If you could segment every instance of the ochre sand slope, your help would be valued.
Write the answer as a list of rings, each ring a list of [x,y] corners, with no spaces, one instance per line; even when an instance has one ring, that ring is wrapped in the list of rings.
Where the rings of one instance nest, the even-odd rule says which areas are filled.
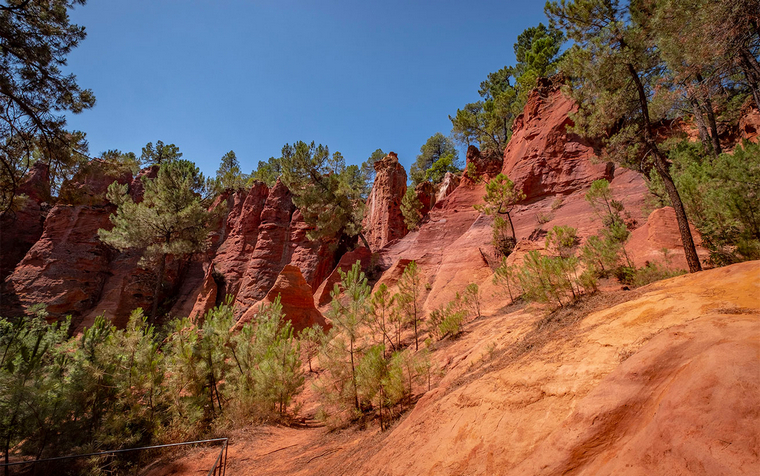
[[[636,290],[598,297],[621,303],[587,315],[565,312],[550,320],[524,310],[486,316],[471,323],[460,340],[441,343],[433,358],[447,373],[390,432],[379,433],[375,428],[330,433],[324,428],[262,428],[236,438],[231,445],[229,470],[234,474],[422,474],[427,475],[452,474],[760,474],[760,262],[750,262],[674,278]],[[176,461],[171,470],[150,474],[184,474],[205,459],[197,456]]]

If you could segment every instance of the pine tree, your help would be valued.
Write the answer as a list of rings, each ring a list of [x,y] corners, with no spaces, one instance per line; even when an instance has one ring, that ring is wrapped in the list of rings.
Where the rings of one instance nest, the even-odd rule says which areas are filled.
[[[407,321],[413,324],[414,329],[415,345],[415,350],[419,350],[419,323],[421,319],[421,306],[422,278],[415,261],[411,261],[406,267],[398,283],[399,291],[396,301]]]
[[[408,187],[402,199],[401,210],[406,225],[409,230],[416,230],[422,218],[421,209],[422,211],[423,206],[417,195],[416,191],[414,187]]]
[[[141,164],[146,167],[153,165],[161,165],[168,162],[179,160],[183,155],[175,144],[165,144],[159,140],[154,146],[152,142],[149,142],[146,146],[142,148],[141,159]]]
[[[214,186],[218,192],[225,190],[239,190],[245,187],[248,180],[248,176],[242,173],[235,152],[231,150],[224,155],[221,159],[219,167],[216,172],[216,176]]]
[[[127,185],[114,182],[108,189],[108,199],[118,206],[116,213],[111,215],[111,222],[115,225],[111,230],[99,229],[100,240],[120,250],[136,248],[144,251],[139,264],[143,267],[157,265],[151,320],[156,320],[161,294],[167,257],[180,258],[205,249],[211,213],[207,211],[199,194],[205,190],[203,176],[195,165],[185,160],[163,162],[155,179],[144,179],[145,194],[141,202],[134,202],[127,192]]]
[[[662,180],[676,215],[687,261],[692,272],[701,270],[685,210],[678,191],[670,175],[667,161],[656,140],[653,123],[659,118],[651,114],[660,98],[655,87],[663,64],[656,51],[651,48],[636,16],[636,2],[624,7],[618,1],[598,0],[564,0],[546,3],[546,11],[553,25],[559,25],[574,42],[562,67],[574,81],[570,89],[572,96],[579,104],[579,111],[574,117],[576,131],[588,136],[605,137],[606,154],[612,159],[637,169],[647,174],[654,169]]]
[[[300,141],[292,145],[287,144],[282,148],[281,169],[284,182],[294,195],[293,201],[300,210],[306,223],[315,227],[306,234],[311,240],[324,239],[339,239],[344,235],[350,237],[358,236],[367,248],[370,247],[363,233],[363,222],[366,197],[366,182],[357,165],[341,166],[342,156],[336,152],[331,158],[328,147]]]
[[[412,181],[413,187],[422,182],[426,179],[426,173],[438,162],[443,159],[445,162],[437,167],[440,169],[445,169],[449,168],[456,171],[460,170],[459,164],[458,151],[453,141],[439,132],[427,139],[426,143],[421,146],[420,153],[410,168],[410,176]]]
[[[370,297],[371,289],[367,283],[367,278],[361,270],[361,264],[357,261],[348,272],[339,271],[341,278],[341,285],[336,284],[332,294],[331,306],[327,314],[334,326],[331,330],[328,346],[338,349],[337,353],[328,354],[328,359],[332,361],[329,365],[332,370],[333,378],[337,380],[336,386],[344,390],[338,393],[349,395],[353,401],[354,409],[359,412],[360,407],[357,383],[357,366],[363,350],[360,345],[361,334],[360,330],[366,323],[371,311]],[[340,382],[345,374],[349,376],[350,383],[347,389],[344,381]],[[339,370],[346,367],[349,369]]]
[[[50,165],[51,180],[61,175],[59,169],[67,169],[86,156],[87,146],[82,133],[66,132],[65,112],[78,113],[95,105],[95,98],[91,90],[81,88],[73,74],[67,74],[67,56],[86,36],[84,27],[70,23],[69,11],[77,5],[85,4],[85,0],[13,0],[0,7],[0,102],[3,112],[0,121],[0,217],[12,212],[16,202],[17,187],[31,164],[38,159]]]
[[[474,205],[475,209],[489,216],[494,216],[493,241],[494,248],[501,254],[505,256],[509,255],[514,248],[517,240],[511,216],[511,211],[517,203],[525,199],[526,195],[522,190],[516,189],[515,184],[505,175],[500,173],[486,185],[485,205]],[[505,233],[507,223],[509,227],[510,236]],[[501,216],[506,216],[506,223]]]

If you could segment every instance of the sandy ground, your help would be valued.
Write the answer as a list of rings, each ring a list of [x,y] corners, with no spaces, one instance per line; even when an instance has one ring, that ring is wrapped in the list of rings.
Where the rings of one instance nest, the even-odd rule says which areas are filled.
[[[228,475],[338,474],[638,474],[760,474],[760,262],[751,262],[679,277],[627,292],[603,293],[582,306],[546,317],[538,309],[501,309],[491,299],[485,316],[469,324],[460,339],[440,342],[432,358],[444,373],[431,390],[419,387],[420,399],[391,429],[381,433],[376,425],[331,432],[310,420],[300,427],[261,427],[242,430],[231,436]],[[170,463],[155,465],[147,475],[200,474],[210,467],[217,454],[211,450],[195,450]]]

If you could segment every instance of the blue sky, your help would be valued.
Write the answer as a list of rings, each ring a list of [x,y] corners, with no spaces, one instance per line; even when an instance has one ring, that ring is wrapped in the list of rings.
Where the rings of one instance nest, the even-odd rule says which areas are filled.
[[[450,133],[451,125],[447,117],[465,104],[478,99],[478,86],[488,73],[514,62],[513,44],[522,30],[544,21],[543,2],[523,1],[392,1],[376,2],[316,0],[290,1],[92,0],[72,13],[72,21],[86,27],[89,36],[69,56],[69,70],[77,75],[80,86],[92,89],[98,101],[93,109],[68,117],[69,128],[86,131],[92,156],[110,148],[137,152],[150,140],[176,144],[188,159],[195,161],[206,174],[214,174],[222,154],[234,149],[245,173],[253,170],[258,161],[279,155],[282,145],[299,140],[316,141],[342,153],[348,163],[362,163],[375,149],[394,150],[407,170],[427,138],[437,132]]]

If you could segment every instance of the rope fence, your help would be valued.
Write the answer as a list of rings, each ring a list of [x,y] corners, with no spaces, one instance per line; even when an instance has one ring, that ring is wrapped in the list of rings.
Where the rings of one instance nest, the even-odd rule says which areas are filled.
[[[4,468],[4,474],[8,474],[9,468],[23,466],[31,466],[34,471],[35,466],[44,465],[48,466],[52,463],[81,458],[112,456],[119,454],[142,451],[201,444],[212,444],[221,443],[222,445],[218,455],[213,465],[207,474],[209,476],[226,476],[228,445],[228,438],[217,438],[210,439],[151,446],[112,450],[83,454],[63,456],[51,458],[12,462],[10,463],[0,463],[0,468]]]

